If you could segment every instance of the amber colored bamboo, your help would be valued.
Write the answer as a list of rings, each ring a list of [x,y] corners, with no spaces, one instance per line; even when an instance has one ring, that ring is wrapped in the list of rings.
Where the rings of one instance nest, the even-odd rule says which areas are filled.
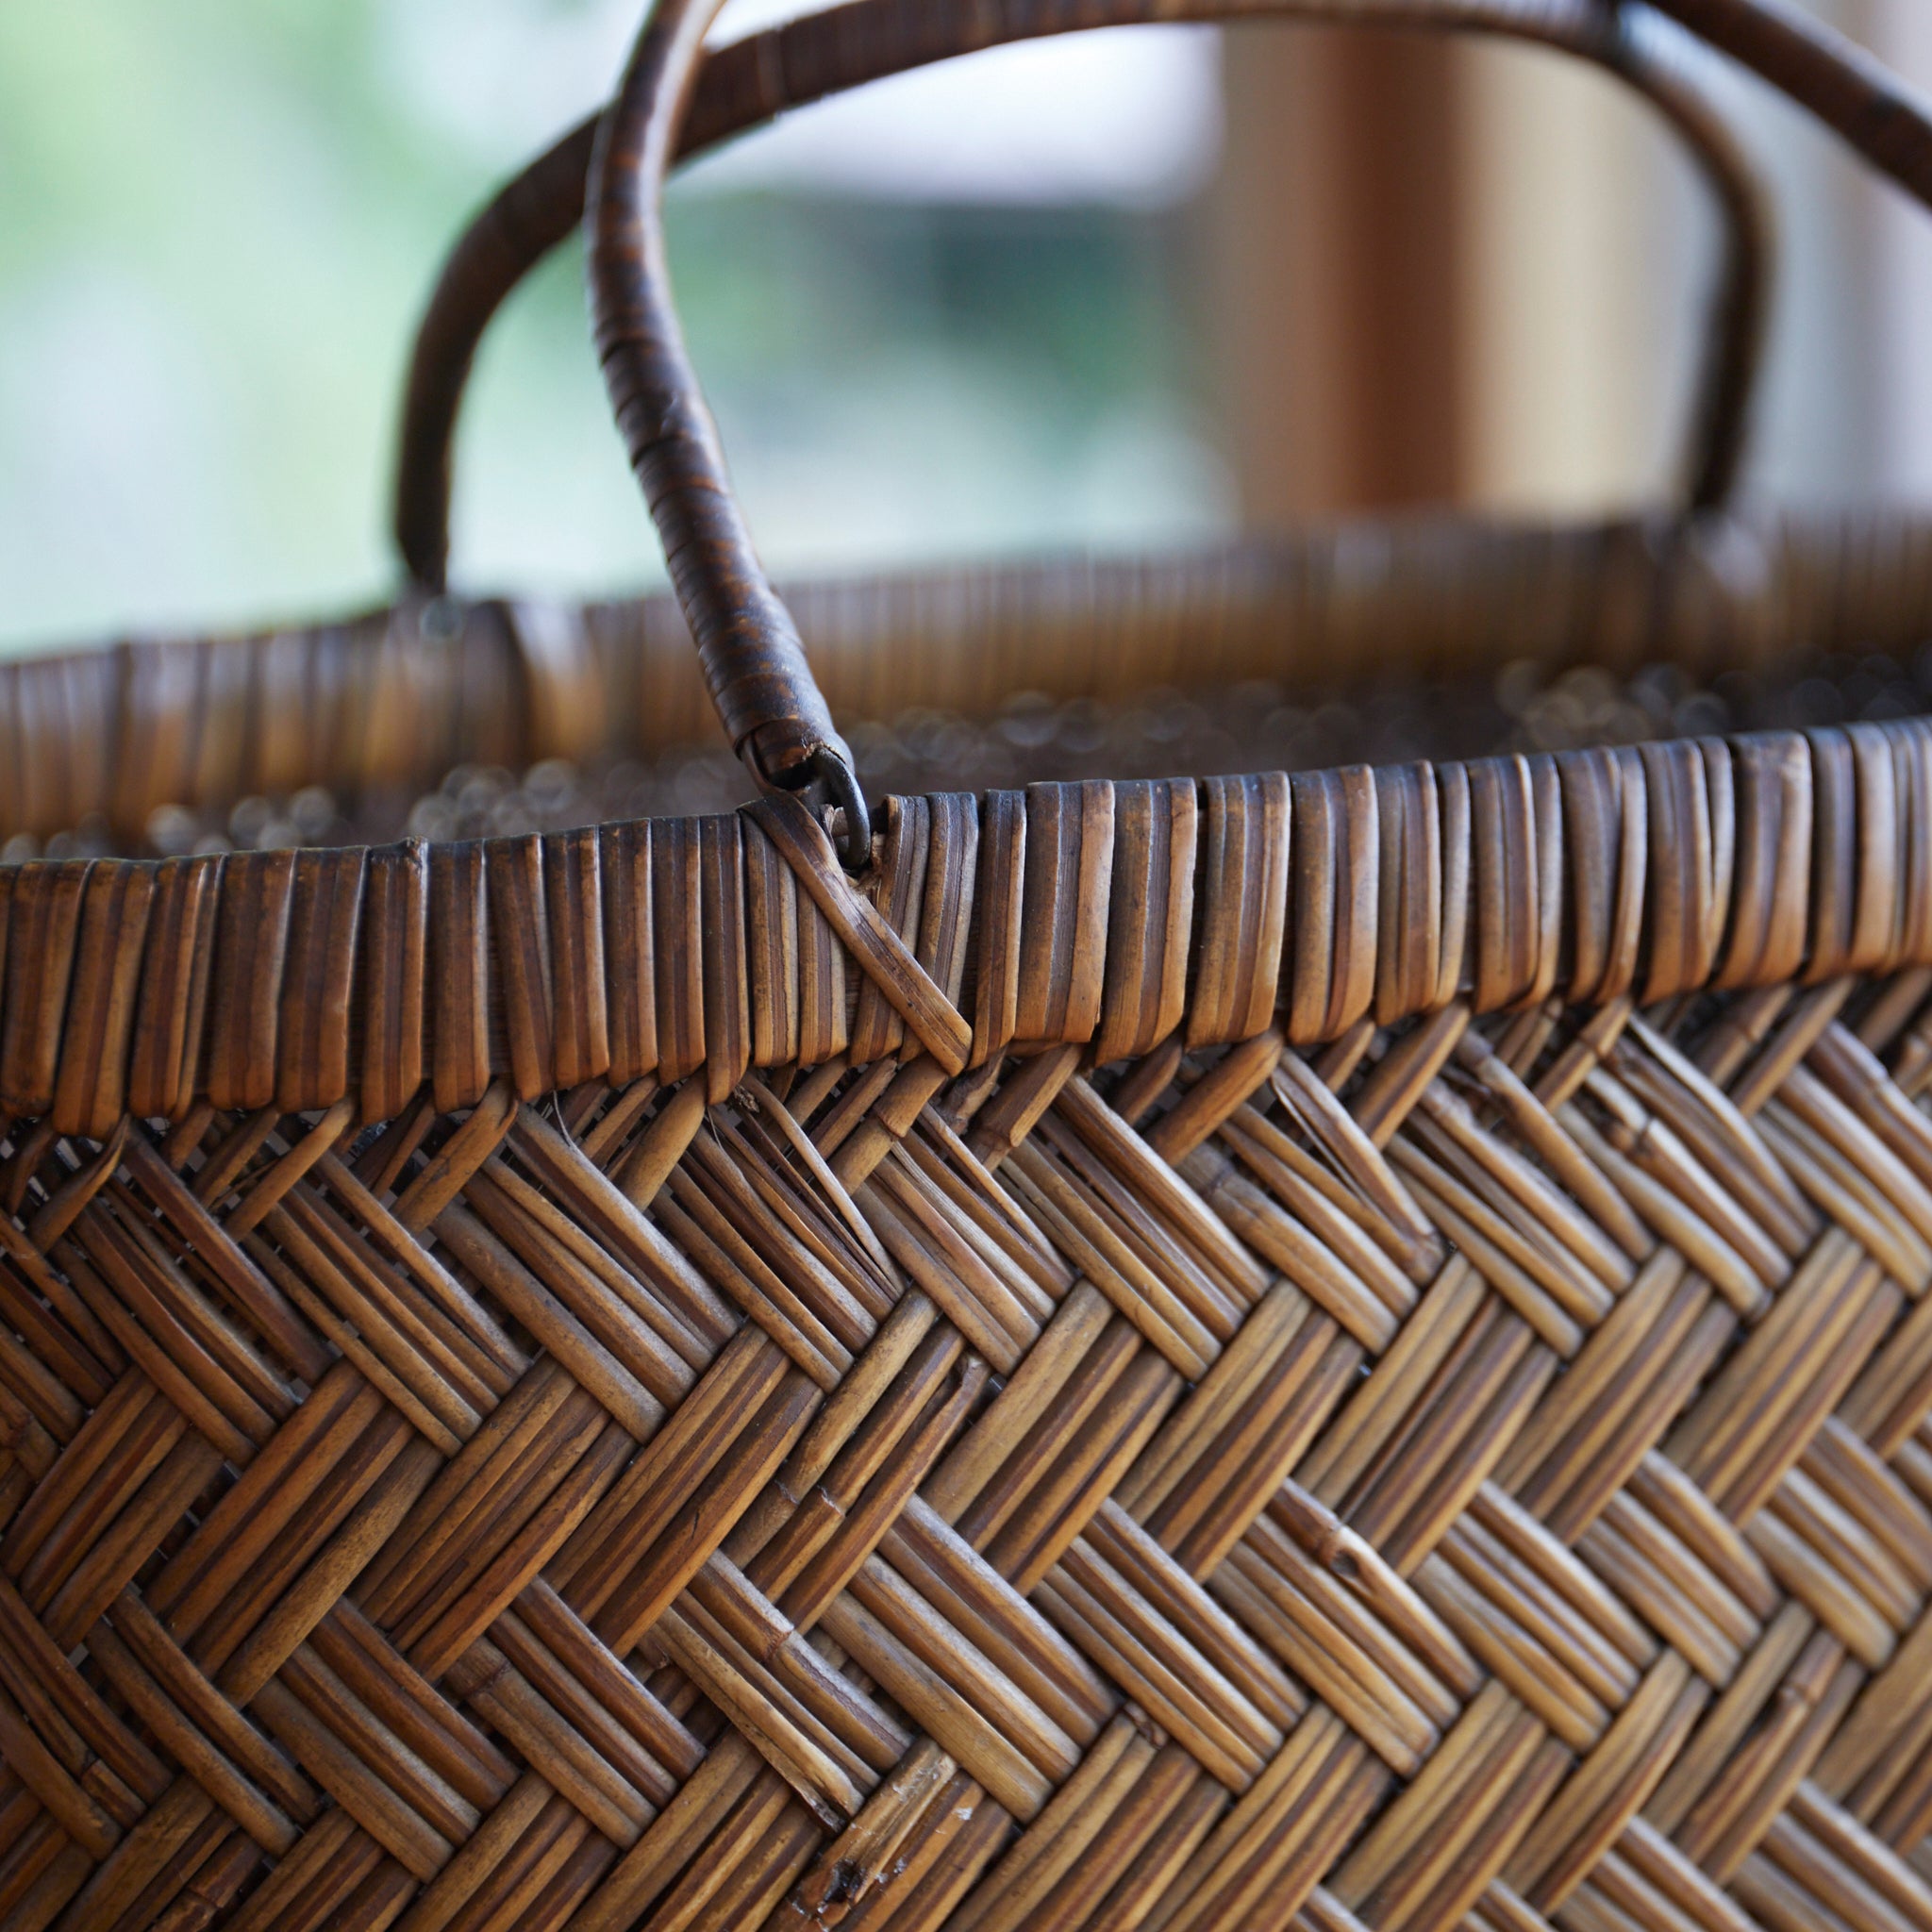
[[[1932,720],[1918,718],[1388,769],[1062,784],[887,801],[870,871],[855,885],[805,805],[456,843],[0,867],[0,1924],[9,1932],[622,1932],[844,1925],[853,1932],[1902,1932],[1932,1924]],[[1378,632],[1386,664],[1507,650],[1523,634],[1747,661],[1794,641],[1902,644],[1932,625],[1932,531],[1907,518],[1639,530],[1347,532],[1164,571],[1035,574],[827,596],[858,635],[835,694],[916,693],[894,613],[937,598],[957,639],[923,688],[967,694],[1023,658],[1062,678],[1169,675],[1177,651],[1259,662],[1292,608],[1307,649]],[[438,709],[389,714],[416,609],[369,626],[47,660],[8,674],[9,823],[331,765],[394,784]],[[639,614],[480,606],[417,674],[487,748],[590,730],[605,689],[656,690]]]
[[[1686,144],[1720,208],[1724,241],[1683,466],[1687,507],[1694,512],[1717,508],[1730,495],[1744,448],[1767,309],[1774,247],[1761,193],[1747,161],[1684,73],[1649,56],[1643,41],[1591,0],[1541,0],[1531,8],[1488,0],[1192,0],[1184,8],[1115,0],[1074,9],[1008,5],[991,12],[906,5],[904,0],[853,0],[718,48],[706,58],[677,152],[686,159],[791,109],[880,78],[997,42],[1149,19],[1314,22],[1495,35],[1552,47],[1601,65],[1644,97]],[[599,117],[591,116],[570,130],[496,194],[469,225],[445,261],[419,326],[409,367],[399,441],[393,525],[400,555],[414,585],[435,592],[446,586],[454,433],[475,348],[499,306],[536,264],[579,227]]]

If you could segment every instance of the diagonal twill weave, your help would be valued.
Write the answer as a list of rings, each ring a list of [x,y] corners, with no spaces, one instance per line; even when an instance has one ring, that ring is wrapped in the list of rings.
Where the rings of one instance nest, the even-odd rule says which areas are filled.
[[[913,1927],[1729,1932],[1932,1926],[1932,726],[1915,724],[1474,764],[894,800],[873,880],[855,893],[811,819],[789,808],[458,847],[25,868],[0,875],[8,939],[0,1024],[0,1925],[31,1928]]]

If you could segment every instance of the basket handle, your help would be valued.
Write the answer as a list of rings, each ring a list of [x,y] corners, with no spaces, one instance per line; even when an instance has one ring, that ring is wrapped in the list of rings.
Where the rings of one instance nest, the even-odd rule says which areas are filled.
[[[839,738],[808,664],[793,620],[762,569],[727,474],[713,419],[689,358],[671,290],[662,218],[663,189],[702,58],[703,39],[724,0],[658,0],[637,41],[615,100],[600,124],[592,156],[586,212],[592,333],[616,423],[660,538],[670,578],[691,632],[711,696],[734,749],[764,792],[818,791],[817,801],[845,807],[843,856],[849,870],[861,870],[870,858],[870,824],[848,749]]]
[[[847,806],[844,859],[856,871],[867,861],[866,816],[848,753],[837,737],[791,617],[761,569],[726,475],[715,429],[686,349],[670,286],[662,224],[662,191],[702,58],[703,38],[723,0],[661,0],[644,27],[595,142],[586,212],[593,332],[617,422],[664,544],[673,582],[729,738],[762,787],[778,791],[811,786]],[[1835,127],[1880,166],[1924,197],[1932,186],[1932,121],[1922,105],[1874,60],[1857,58],[1840,38],[1801,21],[1777,0],[1663,0],[1674,17],[1743,60]],[[930,0],[913,0],[891,15],[914,38]],[[1142,0],[1147,8],[1169,14],[1167,0]],[[1023,14],[1042,0],[1009,0]]]
[[[1873,166],[1927,207],[1932,207],[1932,102],[1863,47],[1829,25],[1803,15],[1786,0],[1644,0],[1649,8],[1668,16],[1790,98],[1836,133]],[[1607,0],[1617,11],[1633,14],[1640,10],[1627,0]]]
[[[1749,165],[1708,104],[1670,64],[1657,61],[1600,0],[1549,0],[1532,8],[1516,0],[1171,0],[1157,12],[1169,21],[1241,17],[1480,33],[1525,41],[1596,62],[1646,98],[1678,136],[1707,182],[1724,222],[1724,252],[1688,442],[1685,499],[1691,514],[1723,506],[1735,484],[1760,359],[1773,245],[1761,193]],[[528,272],[580,225],[598,117],[590,115],[513,178],[469,225],[445,260],[413,341],[398,447],[392,530],[411,584],[433,594],[446,588],[454,435],[475,348],[498,308]],[[681,160],[802,105],[902,72],[1003,42],[1148,19],[1158,11],[1145,0],[1095,0],[1072,18],[1008,5],[992,13],[894,0],[858,0],[753,35],[708,55],[676,151]]]

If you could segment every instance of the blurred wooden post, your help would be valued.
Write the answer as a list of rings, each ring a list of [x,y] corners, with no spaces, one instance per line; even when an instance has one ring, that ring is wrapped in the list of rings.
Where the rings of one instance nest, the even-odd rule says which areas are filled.
[[[1660,126],[1608,76],[1554,52],[1437,35],[1251,26],[1225,33],[1226,149],[1213,209],[1219,366],[1224,379],[1226,429],[1249,525],[1265,527],[1327,515],[1452,502],[1491,510],[1604,514],[1662,500],[1677,486],[1685,402],[1709,270],[1710,224],[1688,168]]]
[[[1242,26],[1224,35],[1227,142],[1214,207],[1218,341],[1231,441],[1247,522],[1267,527],[1316,516],[1444,499],[1456,493],[1463,472],[1462,314],[1457,266],[1463,146],[1458,135],[1458,46],[1428,35]]]

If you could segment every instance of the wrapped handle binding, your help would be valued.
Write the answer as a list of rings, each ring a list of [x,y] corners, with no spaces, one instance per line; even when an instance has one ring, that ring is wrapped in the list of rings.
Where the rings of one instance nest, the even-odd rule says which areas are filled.
[[[1571,54],[1602,66],[1647,99],[1683,142],[1711,191],[1724,221],[1724,249],[1685,464],[1687,508],[1694,513],[1723,506],[1736,481],[1760,357],[1773,249],[1762,195],[1746,161],[1705,100],[1597,0],[1174,0],[1158,8],[1145,0],[1107,0],[1070,12],[1010,5],[991,13],[894,0],[856,0],[766,30],[707,55],[675,153],[681,160],[808,103],[969,51],[1022,39],[1147,21],[1271,20],[1496,35]],[[475,351],[497,308],[529,271],[579,225],[599,117],[583,120],[507,185],[470,224],[446,259],[416,333],[400,432],[393,531],[412,583],[434,593],[446,586],[453,436]]]
[[[670,577],[697,648],[708,689],[735,750],[766,792],[820,789],[823,800],[845,809],[842,856],[849,870],[861,870],[870,858],[870,823],[848,749],[838,736],[790,614],[762,570],[729,480],[713,421],[689,358],[671,291],[662,222],[663,189],[702,55],[703,37],[724,0],[661,0],[641,35],[592,153],[586,218],[593,336],[618,426],[662,541]]]
[[[698,648],[710,691],[734,745],[767,791],[813,789],[846,807],[844,861],[858,871],[869,855],[869,833],[848,751],[838,739],[790,616],[763,573],[729,483],[713,423],[690,360],[672,297],[662,227],[662,193],[702,60],[704,36],[724,0],[661,0],[642,30],[592,151],[587,214],[593,331],[617,421],[664,544],[674,586]],[[1920,195],[1932,181],[1932,123],[1910,93],[1874,62],[1861,62],[1835,37],[1762,0],[1661,0],[1662,8],[1766,75]],[[1040,0],[1008,0],[1017,38],[1061,14]],[[903,11],[902,25],[916,37],[931,10]],[[1142,0],[1150,12],[1171,13],[1158,0]]]

